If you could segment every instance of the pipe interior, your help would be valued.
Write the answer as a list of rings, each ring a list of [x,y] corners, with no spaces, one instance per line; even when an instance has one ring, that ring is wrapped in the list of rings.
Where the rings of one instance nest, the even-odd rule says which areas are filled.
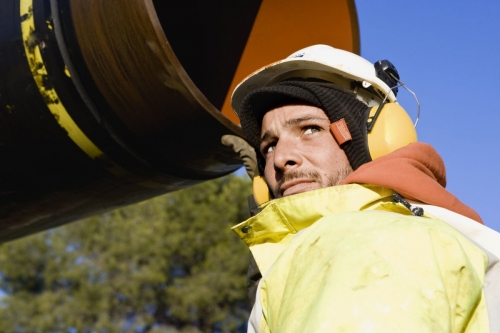
[[[187,0],[179,1],[173,5],[171,1],[153,0],[156,12],[166,36],[180,62],[193,82],[213,105],[220,110],[223,104],[254,22],[262,0],[219,0],[215,1],[197,0]]]

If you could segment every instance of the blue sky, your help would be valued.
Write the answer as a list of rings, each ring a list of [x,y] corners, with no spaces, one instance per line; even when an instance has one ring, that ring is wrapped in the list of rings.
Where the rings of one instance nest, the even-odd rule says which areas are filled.
[[[419,140],[433,145],[443,158],[447,169],[448,190],[479,213],[487,226],[500,232],[500,218],[496,211],[500,204],[500,120],[500,109],[497,99],[500,95],[496,90],[500,76],[500,1],[436,1],[356,0],[361,40],[361,55],[372,62],[386,58],[396,66],[403,82],[418,95],[421,106],[421,115],[417,129]],[[416,116],[416,105],[412,96],[400,89],[399,101],[412,116]]]

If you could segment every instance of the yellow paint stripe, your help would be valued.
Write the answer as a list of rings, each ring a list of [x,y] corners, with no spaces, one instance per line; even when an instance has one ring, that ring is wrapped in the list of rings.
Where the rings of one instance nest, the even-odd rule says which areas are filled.
[[[45,85],[44,79],[48,74],[46,67],[43,60],[40,48],[43,42],[39,43],[36,39],[34,35],[35,28],[33,10],[33,0],[20,0],[21,30],[26,57],[34,79],[41,95],[44,99],[47,106],[61,127],[65,129],[72,141],[92,159],[100,159],[108,161],[106,169],[113,174],[119,177],[127,176],[131,176],[132,174],[109,160],[101,150],[89,139],[73,120],[62,103],[55,89]],[[150,181],[138,183],[139,185],[149,188],[159,188],[164,185]],[[66,66],[65,71],[66,75],[71,76]]]
[[[58,122],[67,132],[70,138],[89,156],[94,159],[104,154],[83,132],[77,125],[70,116],[61,101],[57,93],[54,88],[46,87],[44,83],[44,77],[48,75],[41,53],[39,43],[35,39],[33,33],[35,29],[33,10],[33,0],[20,0],[21,25],[22,35],[24,48],[31,71],[41,95],[45,100],[47,106]]]

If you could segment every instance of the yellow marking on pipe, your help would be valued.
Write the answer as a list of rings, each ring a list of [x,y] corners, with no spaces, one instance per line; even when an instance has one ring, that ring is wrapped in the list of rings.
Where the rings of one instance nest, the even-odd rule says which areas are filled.
[[[44,48],[44,42],[38,42],[34,34],[35,28],[33,9],[33,0],[20,0],[21,29],[24,49],[31,72],[39,91],[51,113],[59,124],[68,134],[71,140],[92,159],[98,159],[104,162],[105,168],[114,175],[120,177],[133,175],[110,160],[84,133],[73,120],[62,103],[55,89],[46,85],[46,78],[48,78],[48,74],[41,52],[40,47]],[[138,185],[149,188],[157,188],[162,187],[164,185],[150,181],[138,183]],[[65,66],[64,73],[71,78],[68,68]],[[47,22],[49,29],[53,29],[49,22]]]
[[[67,132],[70,138],[89,156],[94,159],[105,154],[87,137],[70,116],[62,103],[55,89],[47,86],[44,81],[48,74],[40,50],[40,46],[33,33],[35,29],[33,10],[33,0],[20,0],[21,25],[23,44],[28,63],[37,86],[41,95],[44,99],[47,106],[57,121]]]

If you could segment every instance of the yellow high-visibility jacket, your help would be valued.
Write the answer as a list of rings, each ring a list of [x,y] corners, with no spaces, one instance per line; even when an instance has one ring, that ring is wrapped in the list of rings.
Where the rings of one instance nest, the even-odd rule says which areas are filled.
[[[500,234],[466,217],[440,207],[414,203],[424,209],[424,217],[413,216],[409,209],[392,199],[393,190],[379,186],[351,184],[325,188],[270,201],[262,206],[259,214],[234,227],[235,231],[249,247],[263,275],[249,323],[249,332],[293,333],[300,332],[500,332]]]

